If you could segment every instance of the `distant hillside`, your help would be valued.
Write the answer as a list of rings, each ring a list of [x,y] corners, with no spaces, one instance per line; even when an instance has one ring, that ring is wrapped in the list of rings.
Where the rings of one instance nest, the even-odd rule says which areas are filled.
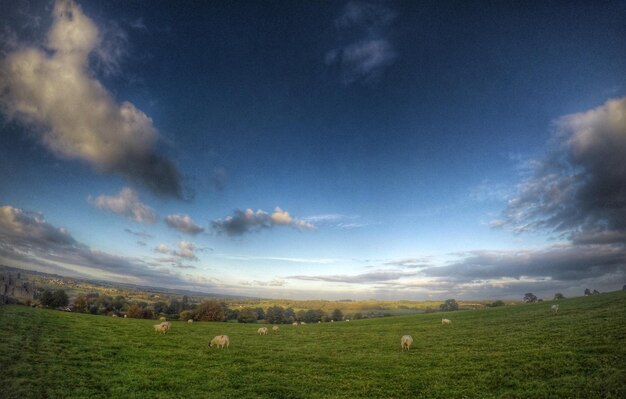
[[[559,300],[560,309],[556,315],[549,310],[554,301],[541,303],[445,313],[452,323],[442,326],[440,314],[417,314],[406,316],[297,326],[281,325],[278,332],[263,336],[257,334],[258,324],[173,321],[170,331],[165,335],[153,331],[155,321],[106,317],[17,306],[0,306],[0,385],[3,399],[58,398],[326,398],[547,398],[622,399],[626,397],[626,291]],[[212,337],[223,334],[230,336],[230,348],[221,350],[207,345]],[[400,337],[409,334],[414,341],[408,352],[400,349]]]

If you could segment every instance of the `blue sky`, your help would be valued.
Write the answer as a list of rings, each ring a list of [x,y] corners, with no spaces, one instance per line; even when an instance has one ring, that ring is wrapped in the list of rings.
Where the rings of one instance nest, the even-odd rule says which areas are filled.
[[[68,275],[156,286],[269,297],[416,299],[520,298],[525,293],[579,295],[586,287],[612,291],[626,283],[626,45],[626,2],[538,4],[491,2],[215,2],[182,6],[176,2],[2,1],[0,94],[0,261],[7,265]]]

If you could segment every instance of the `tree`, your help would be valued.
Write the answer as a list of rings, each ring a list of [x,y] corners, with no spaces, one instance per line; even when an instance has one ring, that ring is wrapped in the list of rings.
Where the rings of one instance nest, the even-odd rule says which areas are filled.
[[[558,300],[565,299],[564,295],[561,293],[556,293],[554,297],[554,300]]]
[[[505,303],[501,300],[497,300],[489,305],[487,306],[492,307],[498,307],[505,306]]]
[[[303,321],[307,323],[315,323],[320,322],[324,313],[322,310],[318,309],[319,310],[307,310],[304,315]]]
[[[265,320],[266,316],[264,309],[260,307],[258,307],[253,310],[255,311],[257,316],[257,320]]]
[[[185,310],[181,312],[179,316],[179,319],[185,321],[193,318],[193,312],[189,310]]]
[[[296,312],[295,319],[296,321],[301,322],[305,319],[304,318],[306,311],[304,310],[300,310]]]
[[[586,288],[584,292],[584,295],[587,296],[591,295],[591,292],[589,288]]]
[[[443,311],[455,311],[459,309],[459,305],[455,299],[447,299],[444,303],[440,305],[440,310]]]
[[[600,294],[600,292],[595,289],[594,289],[592,294],[595,295]]]
[[[196,312],[195,319],[203,321],[225,321],[225,306],[222,304],[214,300],[205,300],[197,307]]]
[[[53,295],[51,291],[45,290],[42,295],[40,299],[40,302],[42,306],[47,307],[52,306],[53,300]]]
[[[622,289],[624,291],[626,291],[626,284],[625,284]]]
[[[245,308],[239,312],[238,321],[240,323],[255,323],[257,320],[257,313],[255,309],[247,308]]]
[[[165,302],[161,301],[160,301],[153,304],[153,309],[154,313],[159,314],[163,313],[164,314],[169,313],[168,310],[168,306]]]
[[[83,313],[87,311],[88,302],[86,297],[82,295],[78,295],[74,300],[74,311]]]
[[[340,309],[336,309],[332,312],[331,317],[331,319],[337,321],[343,320],[343,314],[341,310]]]
[[[184,295],[182,298],[182,310],[186,310],[190,309],[189,304],[189,299],[187,295]]]
[[[127,313],[128,317],[135,318],[142,318],[143,316],[143,308],[138,304],[135,303],[130,305],[127,311]]]
[[[284,313],[284,322],[288,324],[290,324],[294,322],[296,318],[294,310],[290,307],[286,309]]]
[[[68,306],[69,302],[69,300],[68,296],[65,292],[64,290],[60,289],[55,291],[52,295],[53,300],[50,306],[57,308],[60,307],[64,307]]]
[[[266,311],[265,319],[266,319],[268,323],[273,324],[280,324],[285,322],[284,315],[284,310],[285,309],[280,306],[272,306],[274,307],[269,307]]]
[[[526,293],[523,299],[525,303],[533,303],[537,302],[538,299],[534,294],[530,293]]]

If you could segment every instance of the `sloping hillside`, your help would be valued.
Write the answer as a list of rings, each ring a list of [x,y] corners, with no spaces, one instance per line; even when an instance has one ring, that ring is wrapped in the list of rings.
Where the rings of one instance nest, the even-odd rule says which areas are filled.
[[[174,322],[168,335],[156,334],[151,327],[156,321],[113,318],[12,306],[0,307],[0,384],[3,398],[129,398],[237,398],[256,397],[295,398],[373,398],[461,398],[546,398],[626,398],[626,291],[561,300],[558,315],[551,315],[552,302],[470,311],[446,313],[452,325],[441,325],[442,313],[299,326],[283,325],[277,334],[258,336],[256,324]],[[208,341],[216,334],[228,334],[231,340],[230,349],[221,351],[207,346]],[[415,342],[408,353],[400,350],[400,336],[411,334]]]

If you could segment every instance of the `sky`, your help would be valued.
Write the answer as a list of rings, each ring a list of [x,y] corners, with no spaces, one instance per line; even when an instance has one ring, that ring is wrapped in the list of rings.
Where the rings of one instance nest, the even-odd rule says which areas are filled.
[[[557,292],[578,297],[587,288],[605,291],[621,289],[626,279],[626,2],[376,1],[215,1],[184,4],[170,1],[0,1],[0,264],[75,277],[223,294],[298,299],[521,299],[527,291],[549,299]]]

